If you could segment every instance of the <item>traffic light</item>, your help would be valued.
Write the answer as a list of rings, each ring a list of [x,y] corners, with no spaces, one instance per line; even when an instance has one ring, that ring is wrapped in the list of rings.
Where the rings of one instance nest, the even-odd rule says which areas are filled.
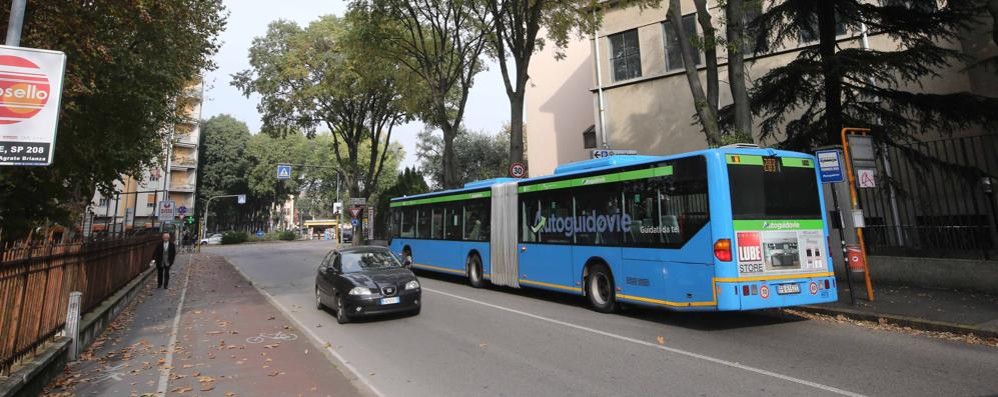
[[[185,219],[185,223],[189,225],[195,224],[194,223],[194,218],[192,215],[188,215]]]

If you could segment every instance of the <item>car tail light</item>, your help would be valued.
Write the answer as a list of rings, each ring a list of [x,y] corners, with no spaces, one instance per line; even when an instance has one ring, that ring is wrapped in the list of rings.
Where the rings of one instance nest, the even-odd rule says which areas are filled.
[[[717,259],[724,262],[728,262],[732,260],[731,243],[731,239],[718,239],[714,244],[714,254]]]

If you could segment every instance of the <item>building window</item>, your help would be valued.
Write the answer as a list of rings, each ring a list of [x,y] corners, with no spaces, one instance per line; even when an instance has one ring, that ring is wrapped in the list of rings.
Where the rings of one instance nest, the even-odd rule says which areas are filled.
[[[101,197],[98,202],[98,206],[103,207],[107,207],[109,203],[109,202],[108,198],[104,197]]]
[[[583,133],[584,147],[586,149],[593,149],[597,148],[596,134],[595,129],[595,124],[586,129]]]
[[[798,33],[799,43],[809,43],[819,41],[819,23],[817,14],[811,14],[809,17],[808,25],[801,26],[801,28]],[[836,31],[836,36],[846,35],[846,27],[837,11],[835,17],[836,23],[835,27]]]
[[[147,197],[147,208],[155,208],[156,206],[156,195],[154,194],[148,194]]]
[[[679,39],[673,29],[672,22],[668,20],[662,23],[665,40],[665,47],[666,67],[667,71],[685,68]],[[696,42],[697,33],[696,28],[696,13],[682,17],[682,26],[685,32],[692,42]],[[698,65],[701,61],[699,48],[694,53],[694,59]]]
[[[611,48],[610,61],[615,82],[634,78],[641,77],[640,49],[639,46],[637,29],[630,30],[609,36]]]

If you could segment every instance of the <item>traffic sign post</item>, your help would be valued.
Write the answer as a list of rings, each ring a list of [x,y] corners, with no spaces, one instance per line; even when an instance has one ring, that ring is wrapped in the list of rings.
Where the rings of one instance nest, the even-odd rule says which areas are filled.
[[[843,166],[841,159],[841,154],[839,150],[834,149],[832,150],[820,150],[815,153],[819,167],[820,178],[823,183],[836,183],[843,182],[844,178]]]
[[[158,202],[158,220],[164,223],[168,223],[173,221],[176,215],[176,211],[175,202],[171,200],[164,200]]]
[[[510,165],[509,170],[509,176],[513,178],[524,178],[526,175],[526,167],[523,163],[515,162]]]
[[[185,206],[179,206],[177,209],[178,213],[182,216],[186,214],[188,212],[188,208]]]
[[[291,165],[279,164],[276,171],[277,179],[280,180],[285,180],[290,179],[291,175]]]
[[[619,155],[637,155],[637,150],[621,149],[592,149],[591,152],[591,158],[593,159],[604,158]]]

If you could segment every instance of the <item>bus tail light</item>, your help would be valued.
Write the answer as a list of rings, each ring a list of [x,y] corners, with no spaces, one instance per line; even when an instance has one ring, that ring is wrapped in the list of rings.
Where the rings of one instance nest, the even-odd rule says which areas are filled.
[[[748,285],[743,285],[742,288],[743,293],[741,294],[744,296],[749,296],[750,294],[750,290]]]
[[[824,281],[824,288],[826,289],[830,289],[830,283],[828,279],[827,279],[825,280]]]
[[[721,261],[728,262],[732,260],[731,241],[730,239],[718,239],[714,244],[714,254],[717,259]]]

